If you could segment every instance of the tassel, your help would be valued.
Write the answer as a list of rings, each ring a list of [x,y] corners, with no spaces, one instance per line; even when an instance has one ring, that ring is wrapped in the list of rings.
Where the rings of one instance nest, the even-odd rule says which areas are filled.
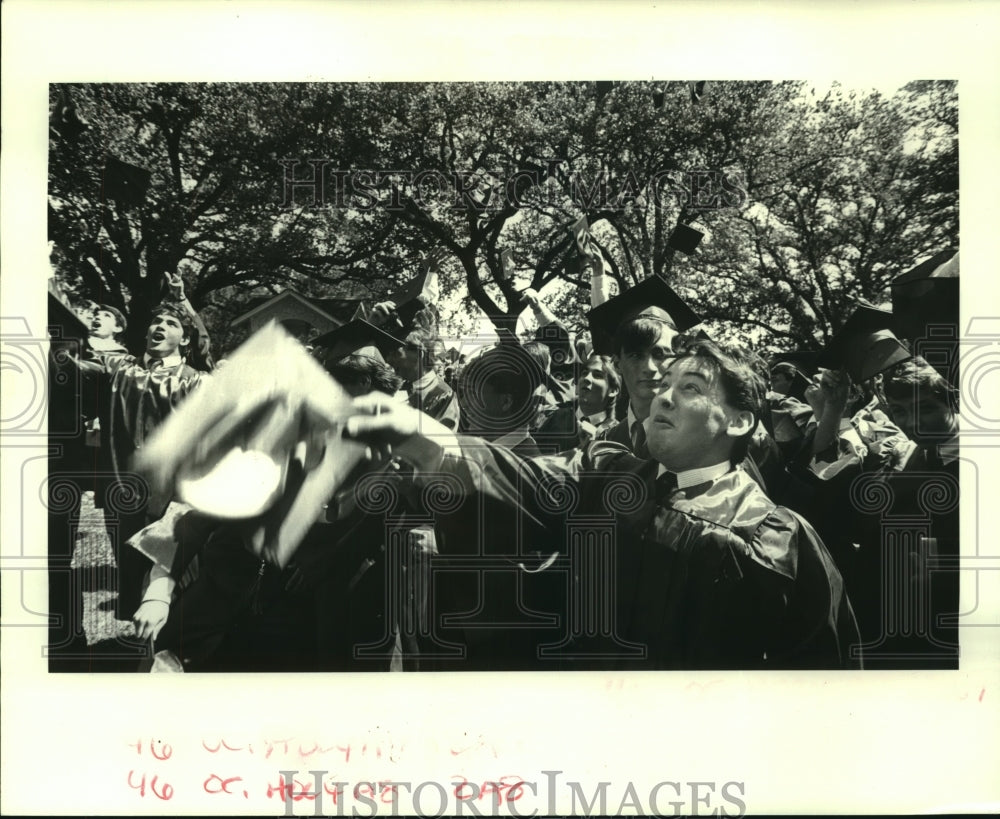
[[[255,614],[262,614],[262,606],[260,596],[263,576],[265,571],[266,561],[262,559],[259,565],[257,576],[250,588],[250,605],[251,611]]]

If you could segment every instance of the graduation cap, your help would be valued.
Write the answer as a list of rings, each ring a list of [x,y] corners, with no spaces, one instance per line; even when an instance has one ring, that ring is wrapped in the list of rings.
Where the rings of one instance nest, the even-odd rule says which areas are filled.
[[[832,338],[817,359],[818,366],[845,370],[857,382],[865,381],[897,364],[912,358],[912,354],[907,350],[891,330],[894,322],[893,313],[860,304],[841,328]]]
[[[384,362],[384,357],[394,350],[404,346],[404,342],[362,319],[354,319],[335,329],[315,338],[311,343],[321,354],[325,362],[332,364],[352,354],[363,355]]]
[[[108,198],[114,199],[123,205],[130,205],[137,206],[142,204],[151,178],[151,172],[145,169],[122,161],[110,155],[106,159],[102,179],[103,193]]]
[[[791,387],[789,394],[801,400],[804,395],[804,390],[810,386],[811,378],[817,371],[817,361],[820,354],[816,351],[800,350],[780,352],[769,357],[768,366],[772,375],[777,367],[781,366],[783,370],[791,370],[785,373],[790,377]]]
[[[436,298],[435,294],[437,286],[437,271],[435,265],[427,265],[423,271],[401,288],[386,296],[382,301],[393,301],[396,306],[396,331],[405,336],[413,330],[418,313],[428,307],[433,307]]]
[[[689,255],[693,255],[704,235],[703,233],[685,224],[678,224],[668,240],[667,245],[671,248]]]
[[[151,505],[175,497],[208,516],[247,522],[249,544],[255,555],[284,568],[331,497],[365,456],[365,445],[342,436],[344,421],[352,414],[351,397],[298,342],[272,322],[248,339],[209,382],[205,382],[159,425],[137,454],[134,467],[149,480]]]
[[[804,375],[810,377],[818,371],[818,360],[820,353],[816,351],[804,350],[794,350],[776,353],[768,357],[769,367],[774,368],[777,364],[787,363]]]
[[[928,336],[928,325],[958,325],[960,313],[958,251],[954,249],[947,249],[936,254],[907,272],[895,278],[892,283],[892,299],[895,331],[904,338],[916,339]]]
[[[498,344],[508,346],[521,346],[521,344],[515,333],[507,327],[499,327],[495,329],[495,331],[499,339]]]
[[[614,347],[614,334],[621,324],[641,317],[658,320],[671,325],[679,332],[683,332],[700,323],[701,319],[660,277],[655,275],[589,311],[587,316],[595,352],[604,355],[613,355],[618,352]]]

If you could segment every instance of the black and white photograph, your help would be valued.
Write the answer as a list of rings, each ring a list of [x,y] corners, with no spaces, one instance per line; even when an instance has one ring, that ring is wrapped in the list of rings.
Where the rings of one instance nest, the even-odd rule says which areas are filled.
[[[50,356],[50,438],[62,452],[49,465],[50,606],[66,613],[50,644],[50,669],[228,671],[958,668],[959,384],[958,120],[956,82],[930,79],[883,90],[799,81],[90,84],[50,85],[49,210],[53,319],[64,318]]]
[[[11,151],[5,152],[3,245],[4,709],[59,698],[65,718],[31,730],[26,706],[6,761],[62,725],[100,773],[66,775],[91,806],[113,812],[306,813],[552,815],[995,810],[995,739],[980,747],[956,732],[996,723],[1000,591],[989,515],[999,395],[990,254],[996,170],[986,161],[1000,133],[994,71],[953,49],[976,15],[945,25],[941,58],[859,70],[846,56],[777,59],[752,73],[737,59],[668,59],[646,34],[630,59],[609,30],[580,38],[528,26],[485,3],[513,59],[540,42],[559,47],[524,69],[475,61],[473,4],[439,4],[409,37],[400,18],[386,43],[361,39],[385,20],[370,10],[315,15],[352,45],[328,64],[281,37],[281,49],[229,71],[221,53],[198,69],[166,55],[148,70],[70,70],[59,60],[21,80],[24,108],[4,102],[4,129],[22,110],[33,175],[22,224]],[[246,19],[216,5],[198,38],[231,33],[259,51],[271,24],[323,43],[307,22],[249,3]],[[120,34],[191,28],[165,10],[129,20]],[[619,33],[671,14],[634,7],[612,24]],[[392,44],[418,52],[411,70],[379,66]],[[452,65],[443,53],[449,9],[463,35]],[[928,11],[906,29],[930,43],[941,16]],[[786,791],[775,770],[806,765],[812,746],[826,773],[793,768]],[[819,792],[850,771],[857,790],[829,798]],[[658,765],[642,747],[685,737]],[[45,811],[17,790],[7,795],[20,812]],[[987,16],[977,45],[996,44],[997,21]],[[850,41],[850,27],[830,24],[834,44]],[[481,51],[495,60],[504,42],[494,35]],[[963,746],[950,769],[943,743]],[[910,761],[904,776],[883,757]]]

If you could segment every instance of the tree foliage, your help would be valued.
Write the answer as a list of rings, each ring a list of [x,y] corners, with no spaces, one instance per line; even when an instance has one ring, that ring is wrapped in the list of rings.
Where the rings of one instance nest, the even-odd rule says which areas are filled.
[[[841,325],[856,298],[883,302],[890,279],[927,254],[957,241],[957,107],[954,82],[913,82],[891,98],[834,87],[819,93],[802,83],[713,82],[696,98],[689,83],[562,83],[248,84],[134,84],[52,86],[49,221],[56,270],[69,292],[129,308],[139,334],[143,316],[164,293],[164,274],[181,270],[193,302],[216,333],[243,310],[248,297],[292,287],[306,295],[377,298],[416,273],[421,253],[443,248],[442,300],[476,305],[498,326],[512,326],[524,306],[521,290],[565,283],[553,305],[578,327],[588,296],[568,227],[583,215],[621,288],[660,274],[721,330],[787,346],[817,343]],[[150,171],[146,196],[130,204],[114,192],[114,158]],[[692,224],[707,235],[692,257],[671,249],[670,236],[679,224]],[[512,252],[515,274],[505,277],[500,254]]]

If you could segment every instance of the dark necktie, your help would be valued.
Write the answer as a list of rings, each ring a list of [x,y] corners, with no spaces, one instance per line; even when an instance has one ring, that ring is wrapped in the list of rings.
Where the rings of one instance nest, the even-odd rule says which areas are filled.
[[[632,445],[633,453],[638,457],[644,459],[649,459],[649,454],[646,439],[646,433],[642,422],[637,420],[633,424],[631,437],[633,446]]]
[[[664,503],[678,487],[677,474],[668,471],[659,476],[655,482],[655,495],[658,503]]]

